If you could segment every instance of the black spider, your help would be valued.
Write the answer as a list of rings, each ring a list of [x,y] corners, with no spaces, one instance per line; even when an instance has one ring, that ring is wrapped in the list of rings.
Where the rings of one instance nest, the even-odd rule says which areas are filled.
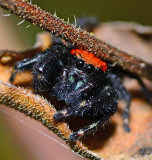
[[[70,54],[70,49],[64,45],[60,43],[55,43],[52,47],[44,52],[38,54],[32,58],[28,58],[16,63],[12,74],[9,80],[12,82],[17,72],[25,70],[32,70],[33,76],[33,85],[35,93],[44,94],[49,94],[50,96],[54,96],[59,100],[64,100],[68,107],[67,109],[61,110],[57,112],[54,116],[55,121],[63,121],[67,118],[73,116],[86,118],[90,118],[95,121],[94,123],[85,127],[74,133],[70,136],[70,140],[74,141],[83,135],[99,125],[103,125],[109,120],[110,116],[116,112],[117,108],[117,102],[118,96],[120,94],[122,98],[126,99],[128,103],[124,116],[128,119],[128,114],[130,100],[130,96],[126,90],[121,83],[120,79],[109,71],[103,72],[102,70],[84,62],[84,61]],[[125,129],[130,129],[125,125]],[[120,91],[117,93],[116,89]]]
[[[117,104],[118,98],[124,99],[126,101],[126,105],[125,109],[123,113],[124,127],[125,131],[130,131],[128,124],[129,114],[129,109],[131,98],[130,94],[128,92],[122,84],[120,78],[110,69],[104,71],[90,64],[85,63],[80,57],[80,59],[70,53],[72,47],[68,47],[62,43],[60,39],[55,38],[54,44],[48,49],[44,52],[39,53],[35,56],[30,58],[25,59],[15,64],[12,74],[10,78],[10,82],[13,81],[17,72],[25,70],[32,70],[33,76],[33,86],[35,93],[42,94],[46,94],[52,97],[56,97],[60,101],[65,101],[68,107],[62,110],[59,110],[54,116],[54,121],[65,121],[67,118],[72,117],[90,118],[94,121],[92,124],[88,125],[73,133],[69,137],[71,141],[75,141],[79,138],[93,130],[100,125],[104,125],[109,119],[117,110]],[[137,78],[142,86],[145,90],[143,83]]]

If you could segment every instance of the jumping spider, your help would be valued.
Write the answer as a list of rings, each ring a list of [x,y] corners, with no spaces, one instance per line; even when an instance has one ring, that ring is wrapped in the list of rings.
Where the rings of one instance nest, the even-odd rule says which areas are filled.
[[[122,99],[126,101],[126,106],[122,114],[124,123],[124,129],[129,133],[130,129],[128,125],[129,119],[129,110],[131,99],[130,95],[123,85],[120,78],[115,73],[115,68],[93,56],[93,54],[88,52],[77,49],[69,43],[65,45],[59,38],[54,38],[54,41],[51,47],[45,51],[39,53],[33,57],[24,59],[21,61],[16,63],[13,70],[12,74],[10,78],[10,82],[13,82],[16,74],[21,71],[26,70],[31,70],[33,75],[33,87],[35,92],[41,95],[46,94],[52,97],[56,97],[60,101],[65,101],[68,107],[58,111],[54,116],[54,121],[59,122],[65,121],[65,120],[70,117],[84,118],[85,119],[89,118],[95,121],[91,124],[86,126],[75,132],[70,135],[69,139],[74,142],[75,141],[84,135],[91,132],[97,127],[106,124],[110,117],[116,112],[117,108],[117,103],[118,99]],[[139,78],[137,78],[144,89],[147,93],[147,91],[142,82]]]

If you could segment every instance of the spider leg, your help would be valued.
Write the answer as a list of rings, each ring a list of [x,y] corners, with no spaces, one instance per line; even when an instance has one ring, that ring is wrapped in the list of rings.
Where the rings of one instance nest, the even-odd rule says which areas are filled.
[[[54,116],[55,121],[63,121],[68,118],[72,116],[79,116],[83,117],[84,110],[85,111],[89,109],[89,108],[86,107],[89,105],[89,104],[85,101],[82,100],[82,103],[81,101],[78,107],[78,110],[76,106],[76,108],[71,108],[73,107],[66,109],[62,110],[57,112]],[[76,96],[81,94],[79,93],[86,91],[93,86],[90,84],[89,84],[87,85],[86,86],[82,88],[77,91],[74,91],[69,94],[70,95],[66,97],[67,101],[66,99],[66,103],[70,105],[70,106],[74,106],[76,104],[74,104],[75,100],[77,102],[78,99],[78,101],[82,99],[76,98],[76,100],[75,98],[73,103],[73,101],[72,102],[73,97],[78,97]],[[62,79],[65,80],[65,77]],[[63,96],[63,92],[61,95]]]
[[[63,121],[68,118],[72,116],[73,115],[72,110],[73,109],[63,109],[65,110],[61,110],[56,113],[53,117],[55,121],[59,122],[60,120],[60,122]]]
[[[34,46],[32,48],[25,51],[17,52],[18,51],[5,50],[1,50],[0,53],[0,63],[5,64],[12,65],[16,62],[21,60],[25,58],[31,57],[42,51],[47,50],[45,49],[49,48],[52,43],[52,39],[50,34],[46,32],[42,32],[44,33],[39,33],[36,38],[36,42]]]
[[[93,131],[100,125],[101,125],[105,124],[105,119],[103,124],[102,123],[101,124],[102,120],[97,120],[97,121],[90,124],[84,127],[70,135],[70,137],[69,137],[71,141],[75,142],[75,141],[84,135],[88,134]],[[57,121],[63,121],[68,118],[76,114],[76,112],[71,109],[65,109],[61,111],[58,111],[54,116],[54,120]],[[82,110],[84,110],[83,108]]]
[[[102,121],[100,120],[99,120],[95,122],[82,128],[79,130],[71,134],[69,138],[70,140],[70,141],[74,142],[85,135],[86,135],[98,128],[100,126],[105,124],[105,121],[102,125]]]
[[[33,67],[33,83],[34,91],[37,93],[48,93],[50,97],[51,96],[54,96],[54,92],[52,92],[53,87],[56,83],[57,78],[61,73],[63,67],[66,62],[67,64],[69,53],[69,49],[65,46],[62,44],[56,42],[56,43],[52,45],[52,47],[41,54],[40,55],[40,60],[38,60],[36,64]],[[36,55],[39,56],[39,55],[40,54]],[[63,76],[64,78],[64,73]],[[58,92],[61,90],[57,91]]]
[[[139,83],[144,94],[147,100],[151,105],[152,103],[152,94],[148,89],[143,82],[138,76],[134,76],[133,78],[135,78],[138,82]]]
[[[100,94],[97,95],[96,100],[92,96],[85,100],[82,98],[74,99],[74,101],[70,103],[69,104],[69,108],[61,111],[58,111],[54,116],[55,121],[63,121],[68,118],[71,117],[76,116],[74,117],[89,118],[91,117],[92,120],[96,121],[91,124],[84,127],[70,135],[70,140],[74,142],[75,141],[80,138],[84,135],[88,134],[91,132],[101,124],[101,125],[105,124],[111,115],[114,114],[117,108],[117,95],[113,94],[116,92],[109,86],[105,86]],[[91,87],[93,86],[91,85],[86,85],[85,87],[78,89],[77,93],[72,92],[68,95],[70,95],[68,98],[69,101],[72,101],[71,96],[76,97],[78,93],[79,96],[83,91],[85,91]],[[77,102],[77,105],[74,103]],[[75,104],[76,106],[73,105]]]
[[[54,65],[53,66],[52,68],[55,68],[56,67],[57,69],[61,67],[62,64],[61,63],[59,59],[65,56],[65,54],[63,54],[61,50],[63,49],[63,52],[68,52],[68,50],[65,46],[64,48],[62,43],[61,45],[61,42],[57,42],[59,41],[58,39],[54,37],[55,42],[53,44],[50,49],[44,50],[46,51],[41,52],[34,56],[29,58],[23,59],[23,60],[16,63],[15,64],[15,65],[10,78],[10,82],[13,82],[15,77],[18,72],[26,70],[29,70],[33,68],[33,74],[36,74],[36,78],[37,77],[39,76],[42,80],[46,80],[43,77],[47,76],[48,74],[50,75],[52,73],[49,68],[51,68],[50,64]],[[49,71],[44,76],[46,68]],[[54,73],[55,73],[55,69],[54,69]],[[34,65],[35,63],[37,65]],[[50,70],[51,73],[49,73]],[[33,67],[34,66],[34,69]],[[47,66],[49,67],[46,67]]]
[[[130,132],[129,121],[130,114],[129,113],[131,100],[131,96],[124,86],[123,85],[120,78],[115,74],[109,73],[108,76],[109,74],[109,78],[110,78],[114,88],[117,90],[118,95],[120,99],[124,99],[126,101],[126,105],[122,115],[123,119],[123,125],[124,129],[126,132]]]
[[[23,59],[23,60],[16,63],[15,64],[14,68],[13,69],[12,73],[9,80],[11,82],[13,82],[17,73],[21,71],[28,70],[30,70],[35,63],[41,58],[42,55],[43,57],[43,54],[39,54],[35,56],[30,58]]]

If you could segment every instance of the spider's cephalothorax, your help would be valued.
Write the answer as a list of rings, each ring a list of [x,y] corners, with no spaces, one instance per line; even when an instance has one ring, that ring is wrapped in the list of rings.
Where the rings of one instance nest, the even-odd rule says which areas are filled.
[[[125,120],[125,124],[124,125],[126,130],[129,130],[127,123],[129,109],[130,97],[128,93],[125,89],[121,83],[120,79],[114,74],[107,70],[106,63],[94,58],[93,57],[93,61],[87,57],[85,57],[86,53],[80,50],[72,50],[64,45],[60,41],[52,45],[50,49],[38,54],[34,57],[25,59],[17,63],[16,64],[10,79],[10,81],[13,81],[15,76],[18,71],[27,70],[31,69],[33,74],[33,85],[35,93],[43,94],[47,94],[55,97],[59,100],[64,101],[67,105],[67,109],[59,110],[54,116],[55,121],[63,121],[72,116],[77,117],[81,117],[93,120],[93,123],[71,134],[70,139],[71,141],[75,141],[79,138],[88,133],[98,126],[103,125],[109,120],[110,116],[116,112],[117,106],[117,102],[118,96],[123,99],[127,100],[128,104],[124,112],[123,116]],[[89,53],[88,57],[92,57],[91,53]]]

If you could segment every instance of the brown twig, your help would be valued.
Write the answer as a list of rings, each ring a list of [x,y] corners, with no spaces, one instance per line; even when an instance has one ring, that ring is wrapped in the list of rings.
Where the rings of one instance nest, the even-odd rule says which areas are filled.
[[[1,7],[6,9],[28,21],[40,27],[45,30],[50,32],[54,34],[58,37],[60,37],[68,41],[73,43],[77,48],[80,48],[88,51],[94,53],[97,57],[101,59],[109,62],[121,67],[123,69],[138,75],[141,76],[145,77],[149,79],[152,79],[152,65],[145,62],[145,61],[141,60],[138,58],[128,55],[127,53],[120,50],[98,39],[86,32],[80,29],[75,28],[75,26],[65,22],[57,17],[52,15],[49,13],[44,11],[35,5],[33,5],[26,1],[20,0],[0,0],[0,3]]]
[[[8,105],[13,108],[19,111],[24,113],[29,116],[39,121],[49,129],[51,130],[64,140],[70,147],[73,151],[77,153],[77,154],[90,159],[97,160],[102,160],[102,157],[100,157],[96,154],[88,150],[81,142],[77,141],[76,143],[72,143],[68,138],[71,133],[71,132],[67,124],[63,123],[56,123],[53,118],[53,116],[56,112],[56,110],[48,101],[37,95],[33,94],[29,91],[19,87],[16,87],[12,85],[5,83],[4,83],[0,81],[0,103],[2,103]]]

